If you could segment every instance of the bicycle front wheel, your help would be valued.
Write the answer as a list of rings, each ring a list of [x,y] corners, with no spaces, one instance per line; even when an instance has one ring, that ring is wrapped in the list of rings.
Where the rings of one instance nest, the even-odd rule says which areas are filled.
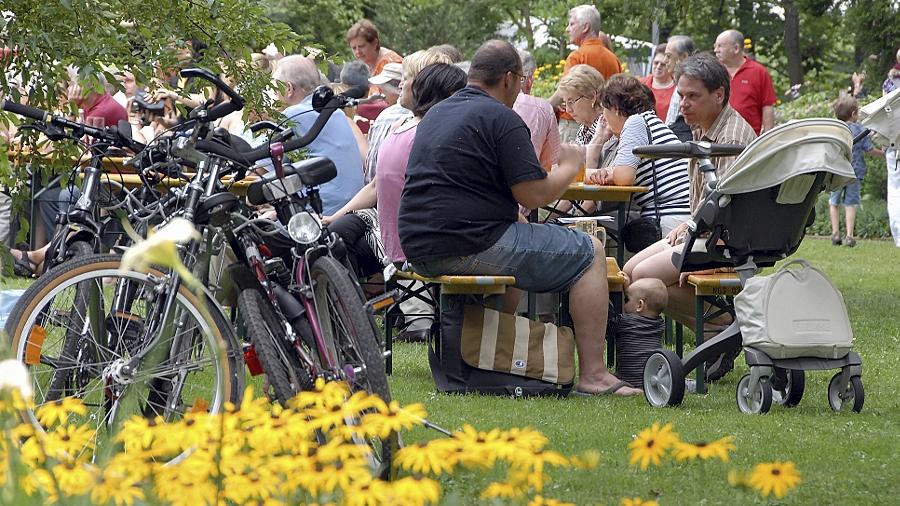
[[[28,367],[32,379],[35,407],[57,400],[59,389],[53,383],[61,377],[66,378],[65,394],[81,398],[88,410],[84,416],[72,416],[69,423],[90,424],[94,429],[93,447],[104,441],[113,417],[119,420],[135,415],[176,420],[190,410],[201,410],[213,413],[223,411],[226,401],[239,402],[243,382],[239,348],[230,326],[210,307],[211,321],[205,317],[200,305],[205,303],[183,286],[174,295],[173,316],[170,335],[158,338],[147,356],[160,357],[155,363],[131,360],[155,339],[150,329],[160,327],[152,319],[159,314],[158,307],[166,303],[166,292],[157,290],[165,275],[153,269],[149,274],[119,271],[120,255],[92,255],[69,261],[48,272],[29,288],[14,307],[6,326],[16,357]],[[137,403],[125,407],[120,401],[130,388],[142,393]],[[27,411],[26,419],[43,431],[33,412]],[[70,338],[80,336],[73,348]]]
[[[344,379],[354,391],[363,390],[379,396],[388,404],[391,399],[385,368],[385,362],[381,347],[366,313],[364,300],[349,271],[334,259],[326,256],[316,260],[310,272],[312,280],[318,320],[326,346],[327,359],[324,366],[332,375]],[[398,436],[394,434],[385,439],[360,442],[372,448],[371,465],[383,478],[390,472],[391,457],[398,444]],[[347,420],[351,425],[356,420]]]

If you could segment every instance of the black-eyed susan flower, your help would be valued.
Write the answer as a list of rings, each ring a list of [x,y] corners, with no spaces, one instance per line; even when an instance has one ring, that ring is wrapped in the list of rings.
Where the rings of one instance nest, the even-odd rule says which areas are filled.
[[[61,457],[67,455],[76,456],[83,450],[94,447],[96,433],[95,430],[87,425],[66,424],[57,426],[54,430],[48,432],[44,440],[45,451],[49,455]]]
[[[92,466],[71,460],[53,466],[52,470],[55,481],[61,493],[70,497],[75,497],[89,493],[94,481],[94,474],[97,470]]]
[[[386,438],[393,433],[405,429],[410,429],[422,425],[427,412],[422,404],[413,404],[403,407],[396,401],[391,401],[389,405],[382,411],[364,414],[357,429],[359,435]]]
[[[492,482],[484,489],[480,495],[481,498],[486,499],[509,499],[522,497],[527,493],[528,489],[527,485],[521,482],[515,482],[507,481],[505,482]]]
[[[438,502],[440,498],[441,490],[439,483],[432,479],[425,477],[405,477],[400,479],[395,480],[390,483],[390,494],[393,500],[393,504],[421,505],[430,504],[434,504]]]
[[[659,465],[662,457],[665,453],[678,439],[678,435],[672,429],[672,424],[668,423],[661,427],[655,422],[652,426],[641,431],[638,435],[628,446],[631,450],[630,465],[634,465],[640,463],[641,470],[646,470],[650,464]]]
[[[66,397],[61,399],[43,404],[37,408],[36,414],[39,422],[46,427],[50,427],[57,423],[65,423],[70,415],[78,415],[83,416],[87,414],[87,409],[80,399],[73,397]]]
[[[537,495],[530,502],[529,500],[528,506],[575,506],[574,503],[570,503],[551,498],[547,498]]]
[[[677,440],[674,444],[673,453],[677,461],[681,462],[686,460],[718,458],[727,463],[730,457],[729,451],[737,449],[733,443],[734,436],[727,436],[709,443],[702,442],[698,443],[689,443]]]
[[[136,501],[145,499],[145,495],[143,490],[139,485],[141,479],[135,479],[134,476],[119,470],[112,470],[108,468],[101,473],[98,473],[97,477],[91,488],[90,497],[92,502],[96,504],[114,504],[118,506],[126,505],[129,506],[133,505]]]
[[[789,491],[797,486],[801,483],[801,477],[794,463],[789,461],[784,462],[776,461],[776,462],[756,464],[750,474],[749,481],[750,486],[758,491],[764,497],[768,497],[771,493],[780,499],[786,496]]]
[[[644,500],[639,497],[634,497],[632,498],[622,498],[621,502],[621,506],[659,506],[658,502],[654,500]]]
[[[457,461],[455,457],[462,446],[454,439],[440,439],[424,443],[418,443],[401,448],[396,454],[393,462],[398,468],[419,474],[426,474],[439,475],[453,472]]]

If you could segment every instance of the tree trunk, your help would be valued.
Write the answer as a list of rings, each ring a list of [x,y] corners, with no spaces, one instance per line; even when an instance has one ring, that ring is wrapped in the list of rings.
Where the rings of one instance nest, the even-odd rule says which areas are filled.
[[[745,38],[750,37],[754,45],[756,44],[756,30],[753,7],[753,0],[739,0],[737,11],[738,28],[743,34]]]
[[[783,2],[783,6],[785,14],[784,44],[788,65],[788,75],[791,85],[802,84],[804,80],[804,73],[802,65],[802,58],[800,44],[800,23],[799,12],[794,2],[789,0]]]

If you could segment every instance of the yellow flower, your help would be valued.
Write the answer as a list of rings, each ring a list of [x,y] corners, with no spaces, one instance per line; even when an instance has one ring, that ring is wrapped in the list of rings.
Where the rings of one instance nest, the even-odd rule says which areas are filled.
[[[69,415],[72,414],[83,416],[87,414],[87,410],[81,400],[73,397],[66,397],[62,399],[46,403],[38,407],[36,413],[39,421],[44,427],[49,427],[56,423],[63,423],[67,420]]]
[[[515,498],[523,496],[527,491],[527,485],[521,482],[492,482],[481,492],[481,498],[487,499],[506,498]]]
[[[539,495],[533,498],[528,504],[528,506],[575,506],[574,503],[569,503],[561,501],[556,499],[550,498],[545,498]]]
[[[674,455],[677,461],[692,460],[696,458],[707,459],[718,457],[724,462],[728,462],[730,457],[728,451],[737,449],[733,443],[734,436],[727,436],[710,443],[688,443],[677,440],[674,444]]]
[[[89,493],[94,482],[93,474],[96,470],[85,464],[71,461],[53,466],[53,473],[59,486],[60,491],[67,496],[77,496]]]
[[[749,481],[750,477],[750,473],[743,470],[733,469],[728,471],[727,479],[729,483],[732,487],[749,487],[750,485]]]
[[[396,401],[391,401],[384,412],[368,413],[362,417],[360,425],[357,430],[361,435],[388,438],[393,432],[397,432],[403,429],[410,429],[423,424],[424,418],[427,414],[423,405],[418,403],[403,407]]]
[[[573,467],[578,469],[591,470],[596,469],[599,463],[600,455],[597,451],[586,451],[583,455],[570,457],[570,461]]]
[[[94,438],[96,434],[95,430],[87,425],[80,425],[68,424],[59,426],[47,434],[45,441],[45,445],[46,451],[49,455],[56,456],[68,455],[77,456],[84,450],[93,448],[95,443]]]
[[[659,465],[661,457],[665,454],[666,450],[679,440],[677,434],[672,431],[672,424],[668,423],[661,428],[658,423],[654,423],[651,427],[643,430],[638,435],[629,445],[631,449],[630,465],[634,465],[640,462],[640,466],[642,470],[646,470],[651,462],[655,465]]]
[[[394,461],[394,466],[419,474],[431,474],[438,475],[452,472],[458,460],[455,458],[458,449],[463,448],[458,441],[451,439],[441,439],[423,443],[418,443],[401,448],[396,454]]]
[[[622,506],[659,506],[658,502],[654,500],[649,500],[645,501],[639,497],[632,498],[622,498],[621,503]]]
[[[420,477],[405,477],[400,479],[392,481],[390,487],[391,496],[388,503],[399,504],[424,505],[429,503],[433,504],[438,502],[440,498],[441,488],[437,481],[428,478]]]
[[[147,272],[152,265],[173,269],[185,283],[191,286],[195,286],[199,283],[181,261],[177,249],[177,245],[200,239],[200,235],[191,222],[183,218],[176,217],[159,229],[145,240],[141,240],[132,246],[123,254],[119,270]]]
[[[52,503],[56,503],[59,499],[54,478],[48,470],[41,468],[37,468],[21,477],[20,484],[21,489],[28,495],[32,496],[39,491],[46,495],[47,502]]]
[[[126,505],[132,506],[136,500],[143,500],[145,496],[143,491],[139,484],[140,479],[129,473],[107,468],[98,476],[96,481],[93,485],[90,496],[92,501],[96,504],[106,504],[113,503],[117,506]]]
[[[793,462],[788,461],[784,462],[777,461],[770,463],[761,463],[754,466],[749,479],[749,484],[755,489],[764,497],[768,497],[769,494],[773,494],[780,499],[786,496],[789,491],[797,486],[801,483],[801,477]]]

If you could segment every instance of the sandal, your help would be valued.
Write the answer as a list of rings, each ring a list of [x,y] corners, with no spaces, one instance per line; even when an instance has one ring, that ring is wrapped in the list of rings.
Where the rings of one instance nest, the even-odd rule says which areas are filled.
[[[35,277],[39,265],[31,261],[27,251],[20,251],[21,256],[17,257],[10,252],[10,254],[14,259],[13,269],[15,274],[22,277]]]

